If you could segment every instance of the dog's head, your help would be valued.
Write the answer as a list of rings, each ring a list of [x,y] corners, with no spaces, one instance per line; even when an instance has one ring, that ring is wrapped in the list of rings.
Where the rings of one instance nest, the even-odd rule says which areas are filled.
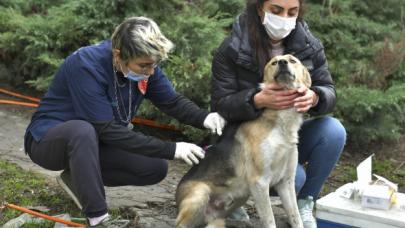
[[[264,74],[263,83],[268,84],[274,82],[288,89],[301,87],[299,86],[303,85],[309,88],[311,85],[311,78],[309,73],[305,66],[295,57],[291,55],[287,54],[288,55],[276,56],[269,61],[265,67]]]

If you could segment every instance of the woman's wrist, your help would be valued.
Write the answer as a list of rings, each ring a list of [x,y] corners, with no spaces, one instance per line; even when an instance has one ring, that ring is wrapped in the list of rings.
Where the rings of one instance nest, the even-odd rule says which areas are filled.
[[[253,105],[255,109],[259,109],[263,108],[261,100],[260,92],[257,93],[253,95],[252,104]]]
[[[318,103],[319,101],[319,97],[314,91],[314,95],[312,100],[313,100],[311,107],[315,107]]]

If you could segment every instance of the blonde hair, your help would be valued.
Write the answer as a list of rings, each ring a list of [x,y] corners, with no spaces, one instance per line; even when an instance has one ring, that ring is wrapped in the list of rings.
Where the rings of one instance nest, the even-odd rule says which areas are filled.
[[[170,53],[174,47],[174,44],[162,34],[157,24],[151,19],[144,17],[132,17],[125,20],[119,25],[116,27],[112,37],[112,48],[120,50],[120,58],[125,62],[137,57],[144,57],[146,56],[151,58],[157,62],[164,60],[168,58],[168,53]]]

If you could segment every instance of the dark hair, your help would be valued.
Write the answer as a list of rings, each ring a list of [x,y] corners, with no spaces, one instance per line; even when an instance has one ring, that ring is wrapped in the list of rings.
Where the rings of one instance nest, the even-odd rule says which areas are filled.
[[[248,29],[249,29],[249,40],[250,44],[254,51],[259,68],[261,74],[265,65],[270,59],[270,52],[271,46],[270,48],[269,38],[258,13],[258,10],[262,8],[264,3],[269,0],[247,0],[246,9]],[[299,0],[299,11],[298,20],[301,20],[304,12],[303,10],[304,0]]]

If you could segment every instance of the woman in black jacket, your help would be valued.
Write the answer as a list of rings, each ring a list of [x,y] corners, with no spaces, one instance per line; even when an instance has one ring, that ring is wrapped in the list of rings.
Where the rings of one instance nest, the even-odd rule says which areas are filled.
[[[219,113],[230,123],[252,120],[259,116],[264,108],[269,108],[277,110],[295,107],[299,112],[318,117],[306,119],[299,133],[300,139],[298,147],[299,151],[299,161],[296,177],[296,188],[300,213],[305,227],[316,227],[316,223],[312,213],[314,202],[317,198],[325,181],[334,167],[344,147],[346,136],[345,129],[337,119],[323,115],[332,111],[336,102],[336,95],[334,86],[321,42],[312,35],[306,23],[302,20],[303,0],[248,0],[246,10],[236,18],[231,35],[225,39],[214,57],[212,69],[213,76],[212,80],[211,109]],[[303,87],[296,89],[286,90],[273,83],[262,90],[258,89],[258,84],[262,81],[264,66],[272,57],[283,54],[291,54],[297,57],[308,68],[312,79],[312,84],[310,88]]]

